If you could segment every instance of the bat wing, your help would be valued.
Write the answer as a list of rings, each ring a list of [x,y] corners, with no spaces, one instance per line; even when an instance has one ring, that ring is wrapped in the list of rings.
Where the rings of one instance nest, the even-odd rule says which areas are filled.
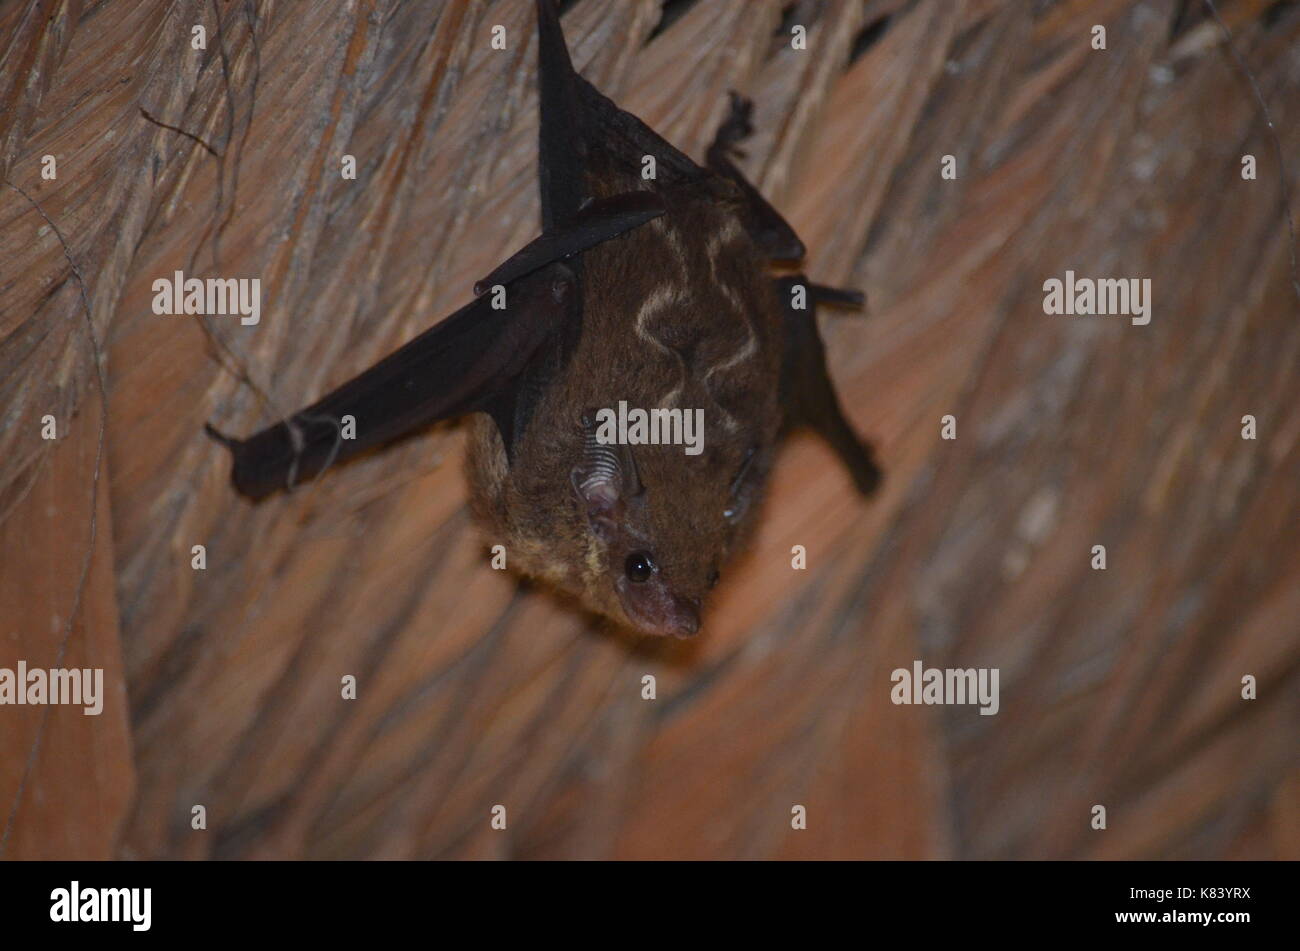
[[[591,168],[600,160],[611,162],[625,172],[640,175],[644,156],[653,155],[656,161],[656,182],[662,187],[705,180],[709,174],[633,115],[620,108],[574,70],[563,37],[554,0],[537,0],[539,35],[539,82],[541,113],[540,164],[544,229],[549,229],[574,214],[585,200]]]
[[[490,412],[509,443],[532,406],[521,399],[536,363],[552,359],[557,339],[578,306],[576,280],[570,268],[556,262],[511,284],[501,310],[493,307],[495,295],[481,296],[310,406],[244,440],[229,438],[208,427],[209,433],[231,449],[234,460],[232,482],[241,493],[255,500],[312,478],[333,464],[437,421],[476,411]],[[344,438],[345,417],[351,417],[355,438]]]
[[[744,176],[732,161],[730,156],[737,144],[752,132],[752,102],[733,92],[730,96],[730,113],[719,127],[707,154],[707,163],[710,170],[729,180],[739,189],[745,210],[745,223],[748,232],[760,250],[776,261],[801,261],[806,255],[806,248],[794,230],[776,210]]]
[[[620,108],[585,79],[575,74],[577,98],[582,110],[582,122],[589,148],[599,150],[603,157],[630,173],[640,175],[645,155],[655,157],[655,180],[662,188],[704,181],[709,177],[707,172],[634,115]]]
[[[539,31],[539,80],[542,130],[539,153],[544,228],[549,229],[575,214],[585,199],[586,177],[597,157],[611,163],[625,173],[640,174],[645,155],[655,157],[657,182],[661,188],[706,181],[716,175],[730,182],[739,192],[747,229],[759,248],[773,260],[800,261],[806,256],[805,247],[793,229],[736,168],[729,155],[737,143],[751,133],[752,103],[733,92],[730,110],[707,153],[708,172],[632,114],[619,107],[573,70],[553,0],[537,0]]]
[[[661,198],[654,193],[637,191],[589,201],[578,210],[564,229],[545,232],[500,265],[486,277],[475,283],[475,294],[483,293],[491,286],[509,282],[556,261],[566,260],[663,214],[666,210]]]
[[[543,211],[543,233],[476,284],[476,295],[498,285],[505,289],[505,306],[498,308],[498,293],[481,296],[322,399],[248,438],[235,439],[207,426],[208,433],[232,450],[232,482],[241,493],[256,500],[315,477],[331,465],[438,421],[477,411],[490,413],[512,458],[516,435],[527,425],[540,394],[563,363],[581,327],[581,253],[665,213],[661,198],[649,191],[592,199],[586,174],[592,118],[583,98],[585,86],[572,68],[555,8],[549,0],[538,0],[539,94],[541,113],[539,179]]]
[[[879,485],[881,474],[870,447],[859,438],[845,417],[829,376],[823,343],[817,326],[815,302],[861,306],[861,294],[811,284],[802,274],[776,280],[776,289],[783,306],[785,338],[785,350],[782,369],[781,392],[788,428],[806,427],[816,432],[830,444],[848,469],[858,490],[866,496]],[[794,307],[794,290],[802,286],[805,307]]]
[[[539,182],[544,232],[551,232],[575,216],[591,194],[587,181],[588,145],[582,110],[578,100],[578,77],[572,65],[559,20],[559,14],[553,0],[537,0],[539,127]]]

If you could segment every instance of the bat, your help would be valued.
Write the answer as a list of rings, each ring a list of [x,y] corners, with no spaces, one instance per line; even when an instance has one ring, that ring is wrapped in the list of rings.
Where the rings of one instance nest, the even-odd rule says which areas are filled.
[[[810,428],[829,442],[865,496],[882,478],[871,450],[850,427],[833,389],[816,320],[816,303],[862,307],[862,294],[812,284],[802,274],[775,278],[772,265],[802,260],[806,248],[790,226],[744,177],[731,158],[751,130],[751,104],[736,94],[701,167],[610,100],[574,71],[553,0],[538,0],[539,177],[543,232],[475,285],[475,299],[353,379],[294,415],[241,441],[206,427],[233,455],[232,483],[253,501],[319,476],[326,468],[439,420],[470,416],[468,471],[471,507],[492,538],[505,542],[511,567],[577,597],[584,607],[643,633],[687,637],[699,631],[705,597],[751,529],[778,442],[791,429]],[[602,438],[601,411],[621,404],[647,410],[700,411],[703,450],[692,456],[676,445]],[[354,438],[342,439],[343,419],[351,416]]]

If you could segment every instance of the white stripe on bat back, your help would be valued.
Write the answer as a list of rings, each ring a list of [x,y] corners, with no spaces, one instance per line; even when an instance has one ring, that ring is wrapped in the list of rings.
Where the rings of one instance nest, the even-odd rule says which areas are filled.
[[[666,345],[649,330],[648,325],[651,320],[671,308],[685,305],[688,299],[680,286],[668,282],[656,288],[642,303],[635,321],[635,332],[637,337],[675,360],[679,368],[679,382],[659,402],[659,406],[670,407],[675,404],[683,388],[687,369],[680,354]]]

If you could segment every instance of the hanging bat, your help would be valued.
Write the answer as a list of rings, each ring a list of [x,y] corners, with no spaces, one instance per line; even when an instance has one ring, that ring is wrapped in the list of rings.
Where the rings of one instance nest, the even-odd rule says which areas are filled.
[[[801,275],[773,278],[771,264],[803,259],[805,245],[732,163],[734,148],[750,131],[750,104],[736,94],[701,167],[596,90],[573,69],[553,0],[538,0],[539,172],[543,233],[475,285],[476,299],[308,408],[242,441],[207,430],[233,452],[233,486],[254,501],[315,477],[331,465],[440,420],[472,414],[468,469],[472,508],[495,540],[505,541],[511,566],[578,597],[585,607],[645,633],[688,636],[699,630],[703,600],[751,525],[780,435],[794,428],[809,427],[829,441],[865,495],[881,478],[870,451],[848,425],[830,382],[814,310],[817,302],[861,307],[862,295],[814,285]],[[680,446],[619,443],[600,438],[596,414],[621,402],[633,407],[703,410],[704,451],[690,456]],[[341,439],[343,417],[355,419],[355,439]]]

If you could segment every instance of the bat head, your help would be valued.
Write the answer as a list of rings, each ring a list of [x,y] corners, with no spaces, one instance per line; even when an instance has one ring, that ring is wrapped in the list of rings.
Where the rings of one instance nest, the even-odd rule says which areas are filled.
[[[757,444],[744,444],[738,452],[728,445],[696,456],[685,455],[679,445],[601,445],[587,438],[581,462],[570,471],[573,495],[590,536],[586,599],[600,610],[645,633],[689,638],[699,630],[705,597],[719,581],[722,565],[755,507],[765,473],[768,454]]]

